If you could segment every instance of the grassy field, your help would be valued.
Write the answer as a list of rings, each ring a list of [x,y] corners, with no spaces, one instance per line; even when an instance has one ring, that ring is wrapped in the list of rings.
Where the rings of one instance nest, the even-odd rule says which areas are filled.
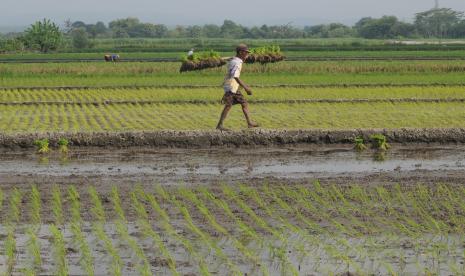
[[[418,50],[413,50],[409,51],[403,50],[395,51],[391,50],[383,51],[326,51],[322,50],[320,51],[291,51],[285,52],[286,57],[293,58],[299,57],[316,58],[397,58],[433,58],[437,59],[460,58],[465,58],[465,54],[463,50],[434,51]],[[94,53],[51,53],[47,54],[33,53],[9,54],[0,54],[0,61],[17,60],[50,60],[50,61],[63,59],[66,60],[99,60],[103,61],[103,55],[109,52],[102,51]],[[120,53],[121,60],[142,59],[179,58],[187,52],[177,51],[179,52],[126,52]],[[222,57],[229,57],[233,55],[233,51],[219,52]]]
[[[98,275],[126,275],[130,273],[184,275],[188,273],[199,275],[223,274],[284,275],[356,273],[361,275],[378,274],[400,275],[413,274],[439,275],[458,274],[464,270],[463,231],[465,227],[463,198],[465,191],[462,186],[440,184],[432,186],[425,185],[405,186],[397,184],[392,186],[324,185],[316,183],[299,185],[275,184],[203,187],[193,188],[188,187],[166,188],[161,186],[145,189],[138,187],[122,191],[115,187],[110,191],[102,192],[92,186],[44,187],[33,186],[29,189],[13,189],[0,193],[2,225],[1,230],[0,269],[7,273],[32,275],[39,273],[60,275],[75,274]]]
[[[223,107],[219,104],[186,104],[182,103],[164,104],[124,104],[95,105],[91,104],[47,104],[25,105],[4,105],[0,111],[0,130],[5,133],[43,132],[58,131],[83,132],[120,131],[190,130],[213,130]],[[429,128],[464,127],[465,110],[463,108],[463,102],[453,103],[392,103],[388,102],[362,103],[352,103],[269,103],[251,106],[251,115],[263,128],[274,129],[311,129],[394,128],[410,127],[415,128]],[[245,128],[246,124],[240,108],[235,108],[227,120],[226,126],[235,129]]]
[[[199,103],[212,104],[219,103],[223,93],[221,89],[213,87],[211,88],[142,88],[138,89],[124,88],[116,88],[104,89],[100,88],[82,89],[46,89],[38,90],[16,89],[5,90],[0,93],[0,104],[45,104],[49,103],[74,104],[151,103]],[[256,88],[253,95],[247,97],[250,103],[287,103],[321,101],[329,100],[352,101],[356,102],[360,100],[375,101],[389,100],[410,101],[434,100],[439,101],[465,100],[464,86],[434,86],[414,87],[349,87],[345,88],[331,87],[310,87],[306,88],[278,87]]]
[[[0,64],[0,86],[4,87],[0,94],[0,130],[9,133],[62,131],[77,132],[183,130],[206,130],[214,128],[222,107],[219,102],[222,96],[221,82],[225,68],[182,74],[178,74],[179,63],[125,63],[107,64],[72,63],[68,64]],[[465,65],[458,61],[347,61],[343,62],[322,61],[318,62],[284,62],[267,65],[245,65],[243,79],[253,87],[254,95],[250,97],[252,116],[264,128],[273,129],[403,128],[426,128],[464,127],[465,112],[463,108],[465,77]],[[245,125],[241,111],[237,106],[226,123],[231,129],[242,129]],[[53,89],[58,86],[83,88]],[[36,87],[32,89],[13,88],[18,87]],[[129,88],[133,86],[148,86],[144,88]],[[98,88],[107,86],[113,88]]]
[[[284,62],[264,66],[257,64],[244,66],[243,79],[251,85],[297,85],[301,84],[316,85],[376,84],[384,85],[395,84],[465,84],[464,74],[465,66],[461,61],[350,61],[343,62],[331,61],[316,61],[314,62]],[[120,86],[158,86],[203,85],[220,86],[225,73],[225,67],[197,72],[179,74],[180,63],[68,63],[64,64],[0,64],[0,87],[78,86],[83,87]]]

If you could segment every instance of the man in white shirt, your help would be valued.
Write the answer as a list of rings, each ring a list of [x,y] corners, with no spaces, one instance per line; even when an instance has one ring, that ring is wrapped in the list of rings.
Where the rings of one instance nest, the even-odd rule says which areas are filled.
[[[249,86],[244,83],[240,78],[241,71],[243,62],[245,61],[247,57],[250,52],[245,44],[239,44],[236,49],[236,56],[229,62],[228,67],[228,71],[225,77],[223,85],[224,89],[224,95],[222,99],[222,103],[225,104],[223,111],[222,111],[220,119],[216,128],[223,131],[227,131],[229,129],[224,128],[223,124],[229,112],[233,105],[237,104],[241,104],[243,112],[247,122],[249,128],[258,127],[258,124],[254,123],[250,118],[250,112],[249,114],[248,104],[246,100],[239,90],[242,86],[248,95],[252,95],[252,92]]]
[[[187,55],[189,60],[192,60],[193,58],[194,52],[194,48],[191,48],[191,49],[188,53]]]

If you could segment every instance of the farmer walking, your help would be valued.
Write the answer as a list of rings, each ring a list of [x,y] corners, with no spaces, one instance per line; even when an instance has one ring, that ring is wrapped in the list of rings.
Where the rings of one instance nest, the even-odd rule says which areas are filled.
[[[236,47],[236,56],[232,59],[230,61],[228,65],[228,71],[224,80],[223,86],[224,88],[224,95],[221,102],[225,105],[216,129],[223,131],[228,131],[228,129],[224,128],[223,123],[227,116],[233,105],[241,104],[243,112],[249,128],[258,127],[258,124],[254,123],[251,119],[247,101],[246,100],[239,90],[239,87],[243,87],[248,95],[252,95],[252,92],[248,85],[247,85],[240,79],[240,75],[243,63],[247,57],[250,52],[245,44],[241,44]]]

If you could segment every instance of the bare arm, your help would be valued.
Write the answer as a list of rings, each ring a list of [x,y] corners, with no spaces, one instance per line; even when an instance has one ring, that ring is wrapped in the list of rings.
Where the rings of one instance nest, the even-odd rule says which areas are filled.
[[[242,80],[239,79],[241,78],[235,77],[235,79],[241,87],[243,87],[245,91],[246,91],[248,95],[252,95],[252,91],[249,86],[245,84]]]

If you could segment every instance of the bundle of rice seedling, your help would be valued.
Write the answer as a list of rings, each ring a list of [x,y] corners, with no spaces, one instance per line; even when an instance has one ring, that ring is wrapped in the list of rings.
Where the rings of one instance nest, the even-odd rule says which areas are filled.
[[[220,67],[226,64],[226,61],[222,59],[220,55],[216,52],[212,50],[208,52],[200,53],[195,53],[190,56],[186,56],[182,57],[182,64],[180,70],[181,74],[183,72],[199,70],[210,68]]]
[[[285,56],[282,53],[279,46],[263,46],[265,47],[254,48],[250,50],[250,53],[245,62],[248,63],[254,63],[258,62],[262,64],[278,62],[284,60]]]

